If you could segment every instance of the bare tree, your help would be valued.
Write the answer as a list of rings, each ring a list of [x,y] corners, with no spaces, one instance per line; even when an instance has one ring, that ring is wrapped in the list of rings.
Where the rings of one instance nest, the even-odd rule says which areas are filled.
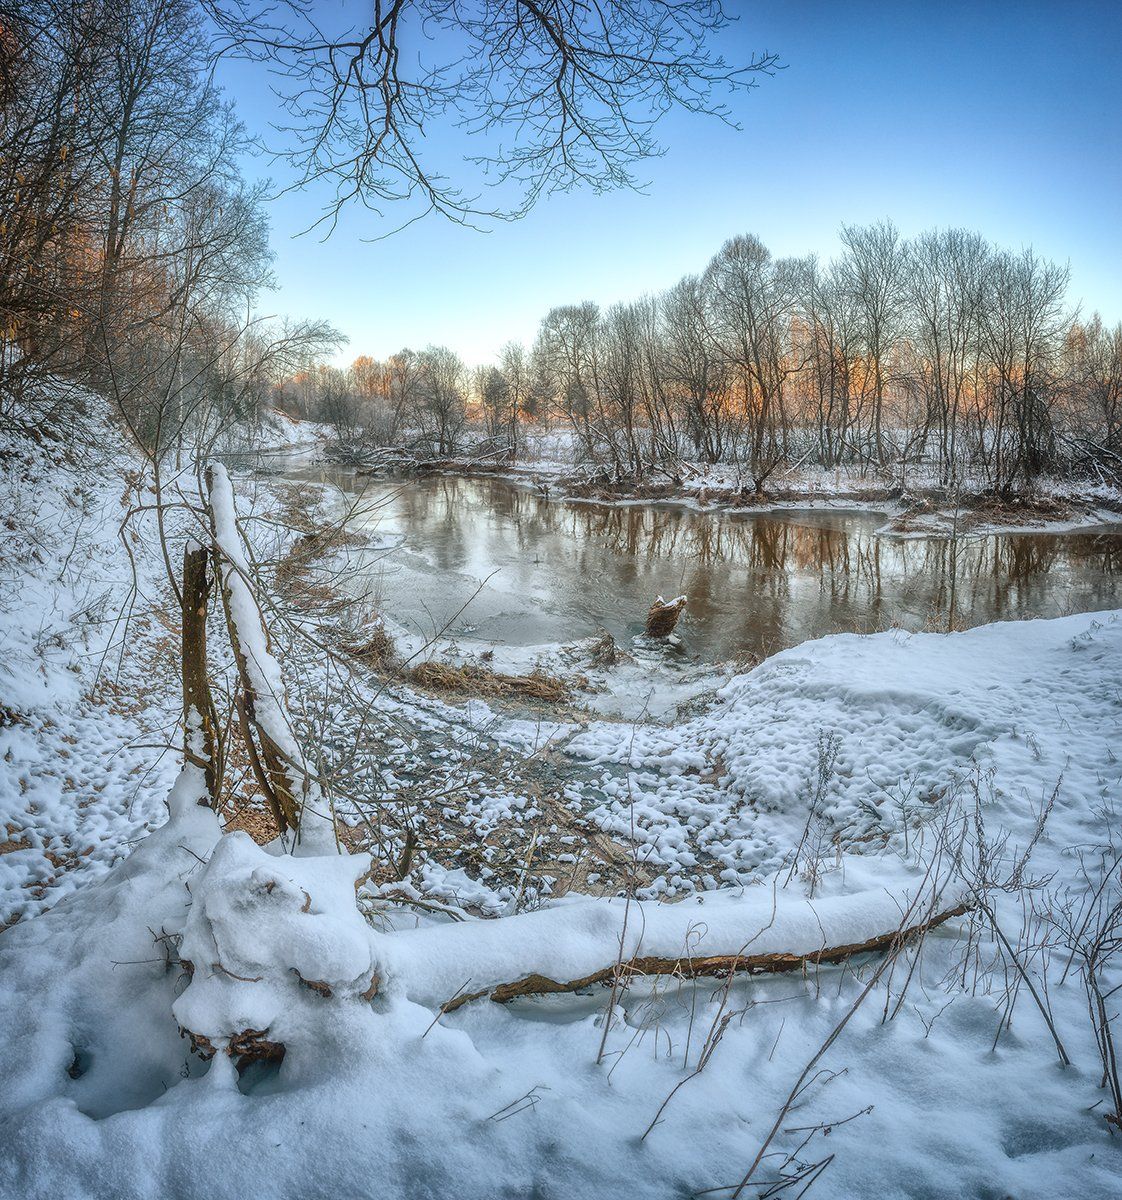
[[[1031,489],[1041,472],[1064,466],[1106,481],[1122,473],[1122,331],[1074,322],[1067,303],[1068,271],[1028,251],[1005,252],[966,230],[936,231],[904,243],[889,222],[843,229],[844,252],[834,260],[774,259],[759,239],[748,235],[726,243],[702,276],[687,276],[662,295],[601,310],[591,302],[558,306],[546,313],[530,354],[514,343],[504,347],[497,365],[482,365],[471,375],[486,434],[519,453],[522,425],[560,419],[572,433],[576,459],[617,484],[659,472],[678,482],[693,468],[687,458],[742,468],[758,492],[777,469],[811,463],[894,475],[902,487],[917,470],[932,470],[944,485]],[[474,418],[448,390],[432,386],[432,360],[405,352],[384,364],[359,359],[351,382],[369,409],[375,395],[393,414],[380,424],[383,443],[419,434],[438,449],[440,413],[453,418],[454,443]]]
[[[222,37],[218,52],[241,55],[271,68],[286,111],[281,149],[297,172],[296,188],[323,181],[329,194],[323,218],[332,223],[351,200],[375,209],[408,201],[409,219],[434,211],[461,222],[487,216],[519,217],[543,194],[584,183],[598,190],[634,184],[634,164],[661,152],[655,129],[663,115],[676,108],[732,120],[726,98],[776,70],[777,56],[766,52],[732,64],[715,47],[732,19],[719,0],[625,0],[607,5],[575,5],[553,0],[376,0],[357,24],[345,8],[332,15],[309,0],[201,0]],[[424,141],[425,130],[440,120],[458,125],[478,147],[467,163],[479,169],[467,178],[447,178]],[[485,182],[508,184],[509,203],[483,207],[477,192]]]
[[[594,461],[597,456],[597,435],[594,421],[599,385],[597,351],[598,307],[591,303],[555,307],[543,319],[535,348],[535,356],[544,381],[548,379],[549,398],[569,422],[586,457]]]
[[[1069,278],[1069,269],[1043,261],[1029,248],[1016,255],[1002,251],[993,256],[988,266],[982,317],[985,356],[992,379],[988,404],[992,425],[992,483],[1000,491],[1008,493],[1019,479],[1030,485],[1055,459],[1055,436],[1049,399],[1057,367],[1057,357],[1070,323],[1064,304]]]
[[[1068,443],[1080,460],[1087,463],[1100,478],[1122,480],[1122,323],[1108,329],[1096,313],[1086,325],[1075,325],[1070,332],[1065,348],[1067,362],[1068,394],[1073,410]]]
[[[437,453],[443,456],[453,453],[465,419],[466,388],[464,364],[456,354],[446,347],[428,346],[418,357],[418,378],[417,395],[419,405],[417,414],[423,431]]]
[[[525,348],[518,342],[511,341],[504,345],[500,353],[500,370],[507,386],[507,434],[512,454],[516,455],[518,451],[520,421],[524,415],[530,415],[532,388],[530,370]]]
[[[734,426],[734,417],[724,400],[728,382],[726,360],[720,353],[711,335],[706,291],[699,276],[686,276],[661,299],[665,345],[663,362],[668,386],[675,394],[683,412],[685,428],[695,455],[711,464],[721,460],[729,446],[730,426]]]
[[[749,464],[757,490],[787,454],[789,433],[786,394],[787,379],[803,365],[792,357],[791,322],[807,265],[790,260],[775,260],[757,237],[749,235],[728,240],[706,269],[705,284],[712,294],[713,336],[733,374],[749,427]]]
[[[890,357],[903,333],[905,260],[904,248],[897,229],[889,220],[867,226],[842,225],[841,236],[845,251],[838,263],[839,281],[859,314],[871,386],[872,414],[871,436],[877,460],[884,465],[886,450],[883,425]]]
[[[920,379],[927,401],[927,425],[937,435],[941,476],[944,484],[957,481],[961,460],[958,444],[961,423],[976,375],[982,310],[989,247],[979,235],[953,229],[923,234],[915,243],[909,256],[908,297],[914,321],[914,343],[919,356]]]

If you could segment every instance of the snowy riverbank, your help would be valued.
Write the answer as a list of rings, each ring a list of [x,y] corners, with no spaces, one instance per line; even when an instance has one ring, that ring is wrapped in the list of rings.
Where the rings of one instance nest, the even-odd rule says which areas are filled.
[[[982,480],[968,477],[955,486],[947,486],[924,464],[914,466],[902,476],[897,471],[843,466],[830,469],[807,464],[774,470],[757,490],[749,473],[733,464],[679,463],[676,471],[654,470],[644,480],[613,480],[608,472],[579,464],[572,438],[557,432],[527,434],[517,457],[476,456],[470,452],[438,460],[417,460],[411,453],[390,449],[366,451],[323,437],[318,458],[363,469],[431,472],[507,479],[557,499],[602,505],[673,505],[697,511],[715,510],[746,514],[820,509],[884,514],[884,534],[900,536],[939,536],[1023,532],[1062,532],[1122,526],[1122,490],[1110,485],[1043,477],[1030,490],[1000,499],[987,490]]]
[[[326,861],[247,858],[248,840],[217,878],[203,866],[220,834],[208,813],[184,814],[107,877],[1,939],[4,1097],[0,1104],[0,1192],[15,1197],[246,1196],[268,1175],[271,1196],[590,1195],[626,1187],[630,1196],[669,1196],[737,1184],[794,1087],[798,1093],[758,1178],[775,1182],[834,1156],[816,1189],[828,1197],[973,1195],[1112,1196],[1122,1160],[1108,1128],[1081,982],[1051,976],[1049,1010],[1075,1066],[1060,1070],[1049,1031],[1025,994],[1008,1031],[1007,969],[991,936],[966,917],[948,924],[890,977],[872,975],[875,961],[730,983],[635,982],[611,1004],[608,990],[498,1005],[483,999],[434,1024],[438,999],[452,997],[479,969],[473,929],[422,918],[443,940],[411,941],[418,918],[381,910],[379,935],[340,925],[347,893],[327,891]],[[1001,860],[1007,870],[1033,845],[1039,813],[1059,784],[1048,822],[1032,850],[1031,873],[1051,881],[1038,903],[1081,888],[1073,848],[1095,858],[1109,842],[1117,797],[1122,623],[1117,616],[991,627],[956,636],[832,638],[787,653],[729,687],[721,704],[691,727],[637,731],[633,746],[597,725],[569,750],[628,760],[631,796],[622,785],[604,815],[637,822],[639,855],[653,854],[669,880],[697,850],[728,857],[735,878],[774,866],[810,824],[799,871],[780,892],[781,912],[801,904],[814,877],[823,938],[830,932],[828,905],[892,892],[916,880],[944,825],[932,818],[956,780],[981,780],[979,814],[991,838],[1010,836]],[[191,1054],[175,1020],[214,1020],[205,990],[185,1009],[174,946],[213,878],[234,893],[206,905],[226,977],[223,1006],[249,1004],[243,1019],[288,1041],[284,1064],[236,1076],[220,1058],[208,1064]],[[332,999],[236,982],[267,970],[271,934],[239,935],[240,921],[267,919],[260,902],[237,900],[241,869],[312,897],[324,953],[350,955],[333,967],[290,946],[305,978],[336,980],[376,956],[386,989],[373,1001]],[[769,884],[726,892],[755,899],[739,919],[743,941],[785,945],[798,927],[776,922]],[[579,911],[570,901],[555,907],[562,941],[527,936],[553,970],[583,971]],[[821,729],[843,738],[825,794],[813,791]],[[492,957],[519,953],[518,928],[476,921]],[[1006,931],[1020,946],[1021,893],[999,894]],[[688,915],[702,955],[723,908]],[[863,853],[840,855],[825,826],[861,832]],[[799,1074],[850,1011],[843,1034],[801,1085]]]

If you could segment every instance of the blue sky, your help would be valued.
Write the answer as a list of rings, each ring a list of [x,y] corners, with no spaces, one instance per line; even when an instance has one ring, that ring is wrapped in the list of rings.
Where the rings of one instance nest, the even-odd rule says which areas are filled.
[[[294,317],[326,317],[350,337],[342,363],[364,352],[381,358],[403,347],[445,342],[471,363],[489,361],[508,338],[531,341],[541,316],[553,305],[591,299],[603,305],[667,287],[684,274],[699,270],[727,237],[754,231],[778,254],[834,253],[839,224],[891,217],[906,235],[937,225],[965,225],[1009,247],[1031,244],[1041,253],[1071,264],[1072,299],[1116,322],[1122,311],[1122,0],[923,2],[919,0],[731,0],[740,22],[724,37],[726,55],[766,49],[779,52],[786,69],[734,102],[739,132],[702,117],[675,115],[661,127],[668,154],[640,166],[645,192],[571,193],[547,198],[525,219],[482,233],[430,218],[384,241],[368,241],[387,229],[366,211],[348,212],[329,240],[294,236],[316,211],[316,197],[291,193],[270,204],[279,291],[265,298],[264,308]],[[247,124],[261,130],[273,114],[259,67],[228,70],[224,79]]]

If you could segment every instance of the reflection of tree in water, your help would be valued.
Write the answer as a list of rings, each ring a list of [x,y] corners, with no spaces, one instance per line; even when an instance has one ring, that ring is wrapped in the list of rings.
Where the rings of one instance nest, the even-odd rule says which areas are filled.
[[[392,518],[401,522],[405,531],[440,529],[440,538],[425,540],[433,561],[440,570],[461,571],[470,560],[471,548],[478,538],[477,522],[458,479],[439,478],[420,486],[404,485],[392,504]]]
[[[956,580],[956,611],[965,624],[1115,605],[1122,568],[1122,536],[1117,534],[1013,535],[972,537],[903,539],[877,536],[878,519],[867,515],[752,515],[693,511],[654,505],[617,506],[552,500],[502,481],[446,478],[407,482],[392,505],[402,534],[444,571],[482,570],[488,562],[502,563],[570,609],[598,622],[613,614],[639,613],[653,590],[681,589],[691,597],[686,636],[722,655],[741,649],[770,651],[836,630],[871,631],[897,623],[913,629],[940,622],[947,612],[953,561]]]
[[[1104,574],[1113,575],[1122,573],[1122,537],[1114,533],[1070,534],[1066,540],[1071,556],[1078,559],[1089,567]]]
[[[959,539],[955,559],[957,586],[956,608],[966,623],[975,624],[1002,618],[1058,614],[1115,600],[1116,592],[1115,578],[1122,563],[1122,538],[1115,534],[1081,535],[1013,534]],[[926,582],[928,607],[932,614],[946,613],[949,602],[952,542],[946,538],[913,541],[911,578]]]

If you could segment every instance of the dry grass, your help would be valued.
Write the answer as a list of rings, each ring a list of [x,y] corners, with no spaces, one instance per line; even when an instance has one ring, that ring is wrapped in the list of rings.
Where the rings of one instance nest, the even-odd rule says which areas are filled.
[[[277,588],[289,601],[306,610],[343,610],[347,603],[327,581],[316,577],[313,569],[324,556],[343,547],[363,545],[363,539],[349,531],[344,522],[325,526],[315,503],[297,486],[280,489],[278,496],[279,506],[274,515],[280,524],[295,532],[293,543],[275,565],[274,580]]]
[[[959,533],[967,533],[980,527],[1031,526],[1071,520],[1085,510],[1061,497],[1023,495],[1002,496],[986,493],[978,495],[963,495],[958,502],[957,522]],[[925,519],[937,515],[945,524],[955,519],[955,500],[944,492],[913,499],[906,510],[892,521],[891,528],[898,533],[924,532],[926,526]]]
[[[631,657],[618,645],[612,635],[607,631],[594,643],[588,662],[590,666],[600,668],[616,667],[619,663],[631,661]]]
[[[1027,521],[1032,522],[1063,521],[1071,519],[1075,511],[1071,504],[1061,499],[1047,496],[1013,496],[1008,498],[992,495],[983,495],[969,502],[968,524],[1020,525]]]
[[[240,726],[236,718],[226,722],[223,749],[225,758],[223,777],[217,803],[218,814],[226,832],[245,831],[259,845],[265,845],[280,835],[274,817],[255,779]]]
[[[285,555],[277,563],[274,574],[276,588],[288,601],[306,610],[327,610],[342,611],[348,604],[332,586],[315,576],[313,570],[319,559],[331,551],[350,543],[352,539],[338,529],[322,533],[307,533],[299,536]]]
[[[474,666],[454,666],[434,661],[419,664],[408,672],[408,681],[428,690],[480,696],[505,697],[517,697],[553,703],[564,703],[570,699],[570,685],[538,670],[528,675],[511,675],[490,671]]]
[[[31,849],[32,845],[25,832],[14,825],[9,823],[6,827],[6,839],[0,842],[0,855]]]
[[[256,844],[264,846],[275,839],[279,833],[274,817],[268,809],[255,803],[243,803],[240,809],[232,812],[226,806],[220,815],[224,820],[224,828],[227,833],[240,831],[248,834]]]
[[[375,620],[370,636],[360,642],[343,642],[343,650],[365,666],[375,670],[388,670],[396,664],[397,652],[393,641],[380,620]]]

